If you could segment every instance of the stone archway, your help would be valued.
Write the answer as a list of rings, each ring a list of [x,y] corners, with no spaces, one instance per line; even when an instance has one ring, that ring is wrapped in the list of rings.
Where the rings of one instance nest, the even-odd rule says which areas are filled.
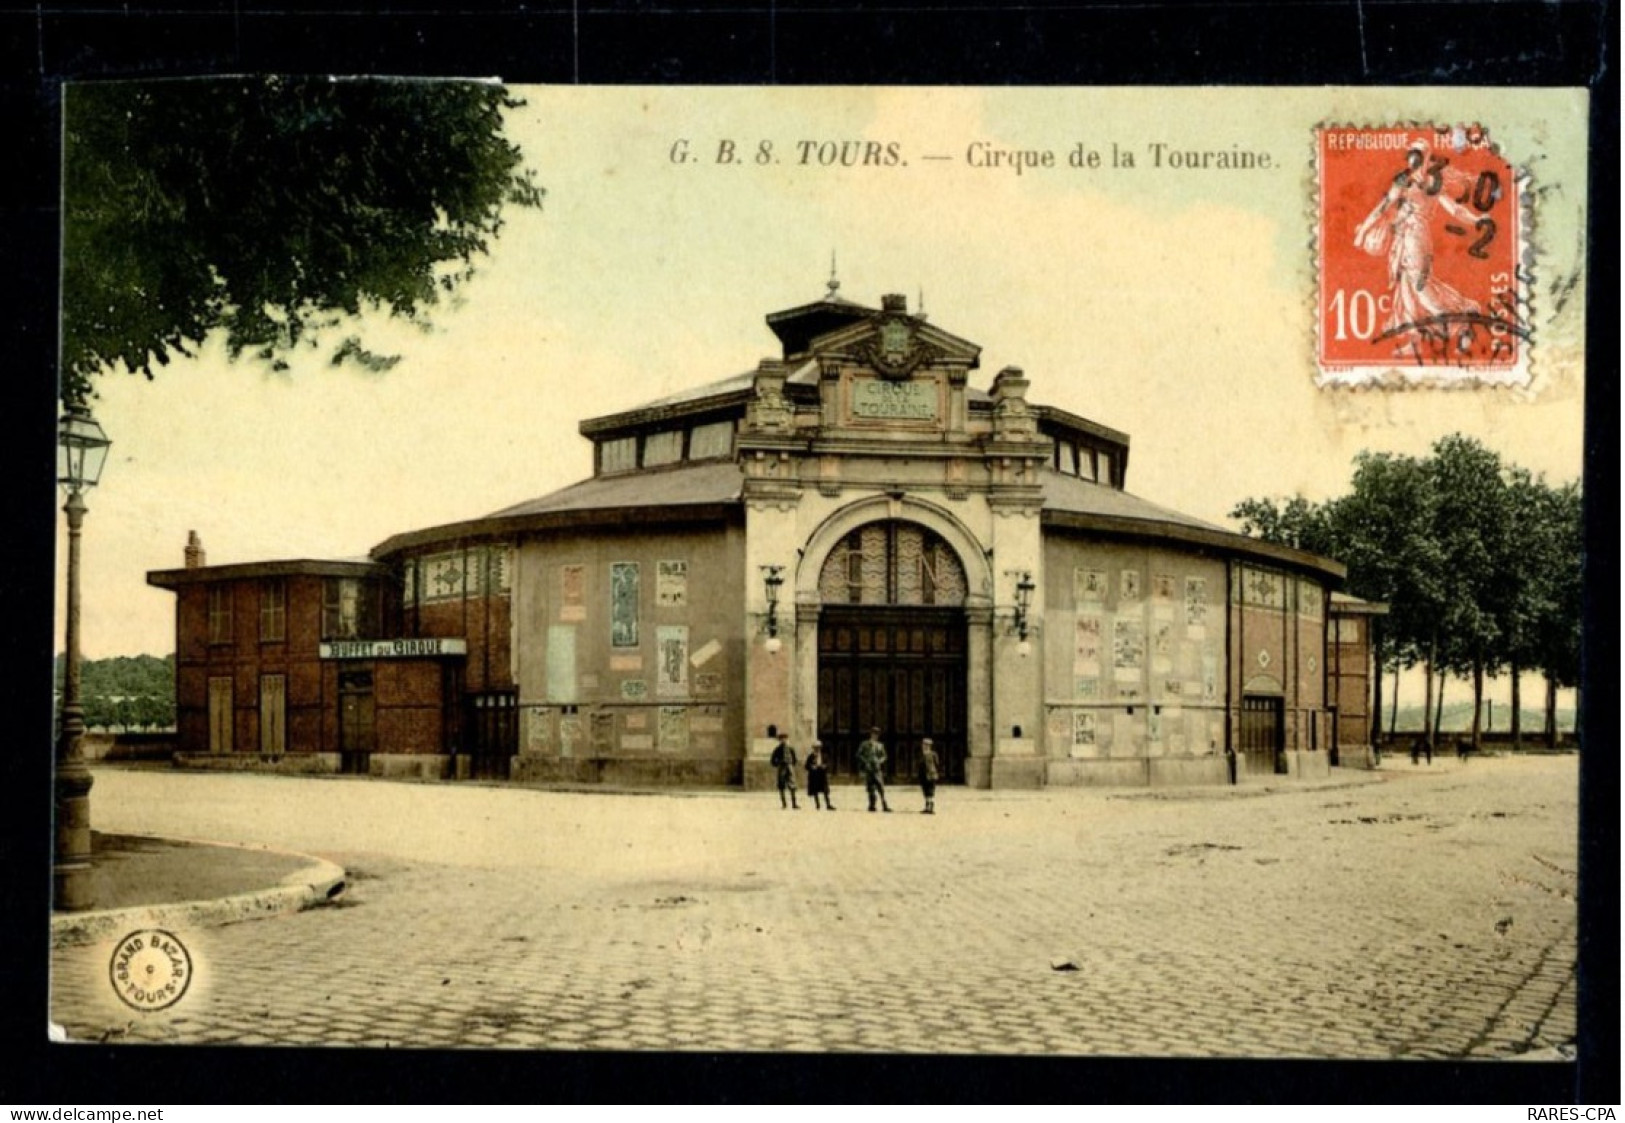
[[[893,505],[865,512],[874,516],[853,526],[823,552],[817,570],[816,638],[815,696],[810,716],[838,777],[855,775],[855,751],[871,727],[878,727],[888,750],[888,776],[895,783],[915,780],[921,739],[932,737],[941,765],[940,779],[950,783],[964,783],[969,745],[969,579],[959,551],[934,529],[906,517],[892,518]]]
[[[822,604],[819,582],[827,558],[850,533],[865,524],[881,520],[900,520],[918,524],[939,536],[952,550],[965,574],[966,588],[964,607],[971,611],[991,608],[993,583],[992,571],[982,545],[968,527],[951,512],[934,504],[906,496],[878,496],[853,503],[828,516],[810,535],[798,561],[795,577],[795,598],[798,605],[813,606]]]

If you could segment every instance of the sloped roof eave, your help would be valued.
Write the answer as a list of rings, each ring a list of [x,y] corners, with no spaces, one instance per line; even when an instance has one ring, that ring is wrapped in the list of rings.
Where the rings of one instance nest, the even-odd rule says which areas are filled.
[[[147,571],[146,582],[151,586],[173,590],[185,585],[263,577],[309,576],[356,577],[381,576],[385,571],[376,560],[365,558],[330,559],[296,558]]]
[[[483,539],[499,539],[537,531],[727,521],[742,511],[743,473],[732,460],[607,476],[590,477],[543,496],[478,518],[396,534],[372,549],[372,558],[383,558],[426,546]]]
[[[1241,555],[1307,572],[1314,572],[1340,582],[1347,577],[1346,567],[1339,562],[1304,551],[1263,542],[1242,534],[1172,520],[1152,519],[1047,508],[1040,514],[1043,526],[1142,539],[1164,539],[1210,548],[1226,554]]]

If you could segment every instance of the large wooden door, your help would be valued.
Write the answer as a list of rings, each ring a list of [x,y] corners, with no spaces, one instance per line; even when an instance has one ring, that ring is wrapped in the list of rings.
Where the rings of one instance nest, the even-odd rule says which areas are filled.
[[[339,675],[339,747],[341,756],[340,771],[351,774],[367,774],[370,770],[370,756],[374,742],[374,708],[372,671],[341,671]]]
[[[962,610],[825,606],[819,623],[818,728],[835,776],[855,777],[855,752],[871,726],[878,726],[888,754],[887,779],[908,783],[916,778],[919,740],[930,736],[941,761],[941,779],[952,784],[964,782],[966,747],[966,622]]]
[[[282,755],[286,750],[286,679],[284,675],[262,675],[260,681],[260,753],[268,755]]]
[[[1244,695],[1242,703],[1240,730],[1240,747],[1248,774],[1274,774],[1287,772],[1284,748],[1283,699],[1279,696]]]
[[[233,679],[229,677],[211,677],[208,682],[209,750],[210,754],[223,754],[232,752],[234,747],[233,727],[234,723],[233,692]]]
[[[517,751],[517,691],[508,690],[474,694],[467,699],[466,747],[470,755],[470,777],[476,779],[508,779],[511,759]]]

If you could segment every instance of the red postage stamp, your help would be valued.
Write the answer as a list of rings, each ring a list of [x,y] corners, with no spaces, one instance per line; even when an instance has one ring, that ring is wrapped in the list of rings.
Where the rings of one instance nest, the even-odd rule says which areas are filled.
[[[1529,272],[1525,258],[1524,182],[1480,126],[1323,126],[1317,127],[1318,383],[1322,385],[1443,385],[1479,383],[1525,386],[1530,381]]]

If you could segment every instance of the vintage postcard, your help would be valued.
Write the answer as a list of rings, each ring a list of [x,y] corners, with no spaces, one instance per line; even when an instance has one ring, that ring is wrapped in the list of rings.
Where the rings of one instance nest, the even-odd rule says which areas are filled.
[[[74,736],[63,737],[50,1017],[61,1042],[370,1048],[1461,1060],[1572,1057],[1576,1035],[1578,500],[1586,378],[1587,92],[1561,88],[774,88],[446,87],[233,79],[68,90],[64,317],[75,477],[62,530],[61,619],[77,621]]]

